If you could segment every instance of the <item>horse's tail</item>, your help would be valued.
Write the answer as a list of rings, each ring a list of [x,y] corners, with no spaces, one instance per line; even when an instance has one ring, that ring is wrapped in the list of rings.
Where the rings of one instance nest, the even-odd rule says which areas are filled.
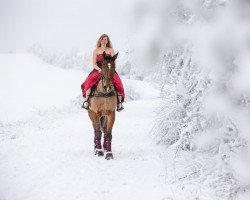
[[[105,116],[102,116],[100,119],[100,128],[102,133],[104,133],[104,128],[106,124],[106,120],[107,121]]]

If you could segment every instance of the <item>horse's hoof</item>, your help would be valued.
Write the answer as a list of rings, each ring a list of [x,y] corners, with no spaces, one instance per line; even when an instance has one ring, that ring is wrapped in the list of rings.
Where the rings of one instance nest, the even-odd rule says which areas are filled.
[[[95,151],[95,155],[102,156],[104,156],[104,154],[103,150],[96,149]]]
[[[108,160],[113,159],[113,155],[112,152],[108,152],[110,153],[106,153],[105,159]]]
[[[98,151],[97,155],[100,156],[104,156],[104,152],[102,151]]]

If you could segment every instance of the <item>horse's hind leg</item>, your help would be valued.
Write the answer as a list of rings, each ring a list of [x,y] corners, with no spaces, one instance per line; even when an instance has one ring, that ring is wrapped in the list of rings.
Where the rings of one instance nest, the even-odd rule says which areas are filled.
[[[107,127],[104,138],[105,138],[106,150],[106,154],[105,158],[108,160],[113,159],[113,155],[111,146],[112,136],[112,130],[115,119],[115,112],[112,112],[111,114],[107,116]]]
[[[92,122],[92,123],[94,130],[94,146],[95,154],[97,154],[99,156],[103,156],[104,154],[102,149],[101,140],[102,133],[100,129],[100,125],[99,116],[93,112],[91,111],[89,111],[89,116]]]

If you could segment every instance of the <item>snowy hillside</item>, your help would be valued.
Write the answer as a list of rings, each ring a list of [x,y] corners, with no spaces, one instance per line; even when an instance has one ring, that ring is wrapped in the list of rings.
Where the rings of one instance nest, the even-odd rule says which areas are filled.
[[[1,110],[0,117],[0,121],[5,121],[20,120],[31,114],[33,112],[37,112],[40,110],[46,110],[54,107],[61,108],[79,95],[79,83],[86,77],[82,74],[71,70],[63,70],[47,64],[43,62],[38,58],[30,54],[1,54],[0,57],[0,88],[1,92],[0,109]]]

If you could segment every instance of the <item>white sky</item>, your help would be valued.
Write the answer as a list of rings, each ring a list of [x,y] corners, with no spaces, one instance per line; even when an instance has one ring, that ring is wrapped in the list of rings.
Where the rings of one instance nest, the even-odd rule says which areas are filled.
[[[125,48],[129,34],[127,15],[126,11],[128,4],[123,1],[107,0],[104,1],[100,0],[32,0],[0,0],[0,53],[12,51],[17,52],[25,52],[30,45],[35,44],[40,44],[49,49],[62,50],[74,48],[85,51],[92,50],[97,40],[102,33],[108,33],[116,51],[124,49]]]

